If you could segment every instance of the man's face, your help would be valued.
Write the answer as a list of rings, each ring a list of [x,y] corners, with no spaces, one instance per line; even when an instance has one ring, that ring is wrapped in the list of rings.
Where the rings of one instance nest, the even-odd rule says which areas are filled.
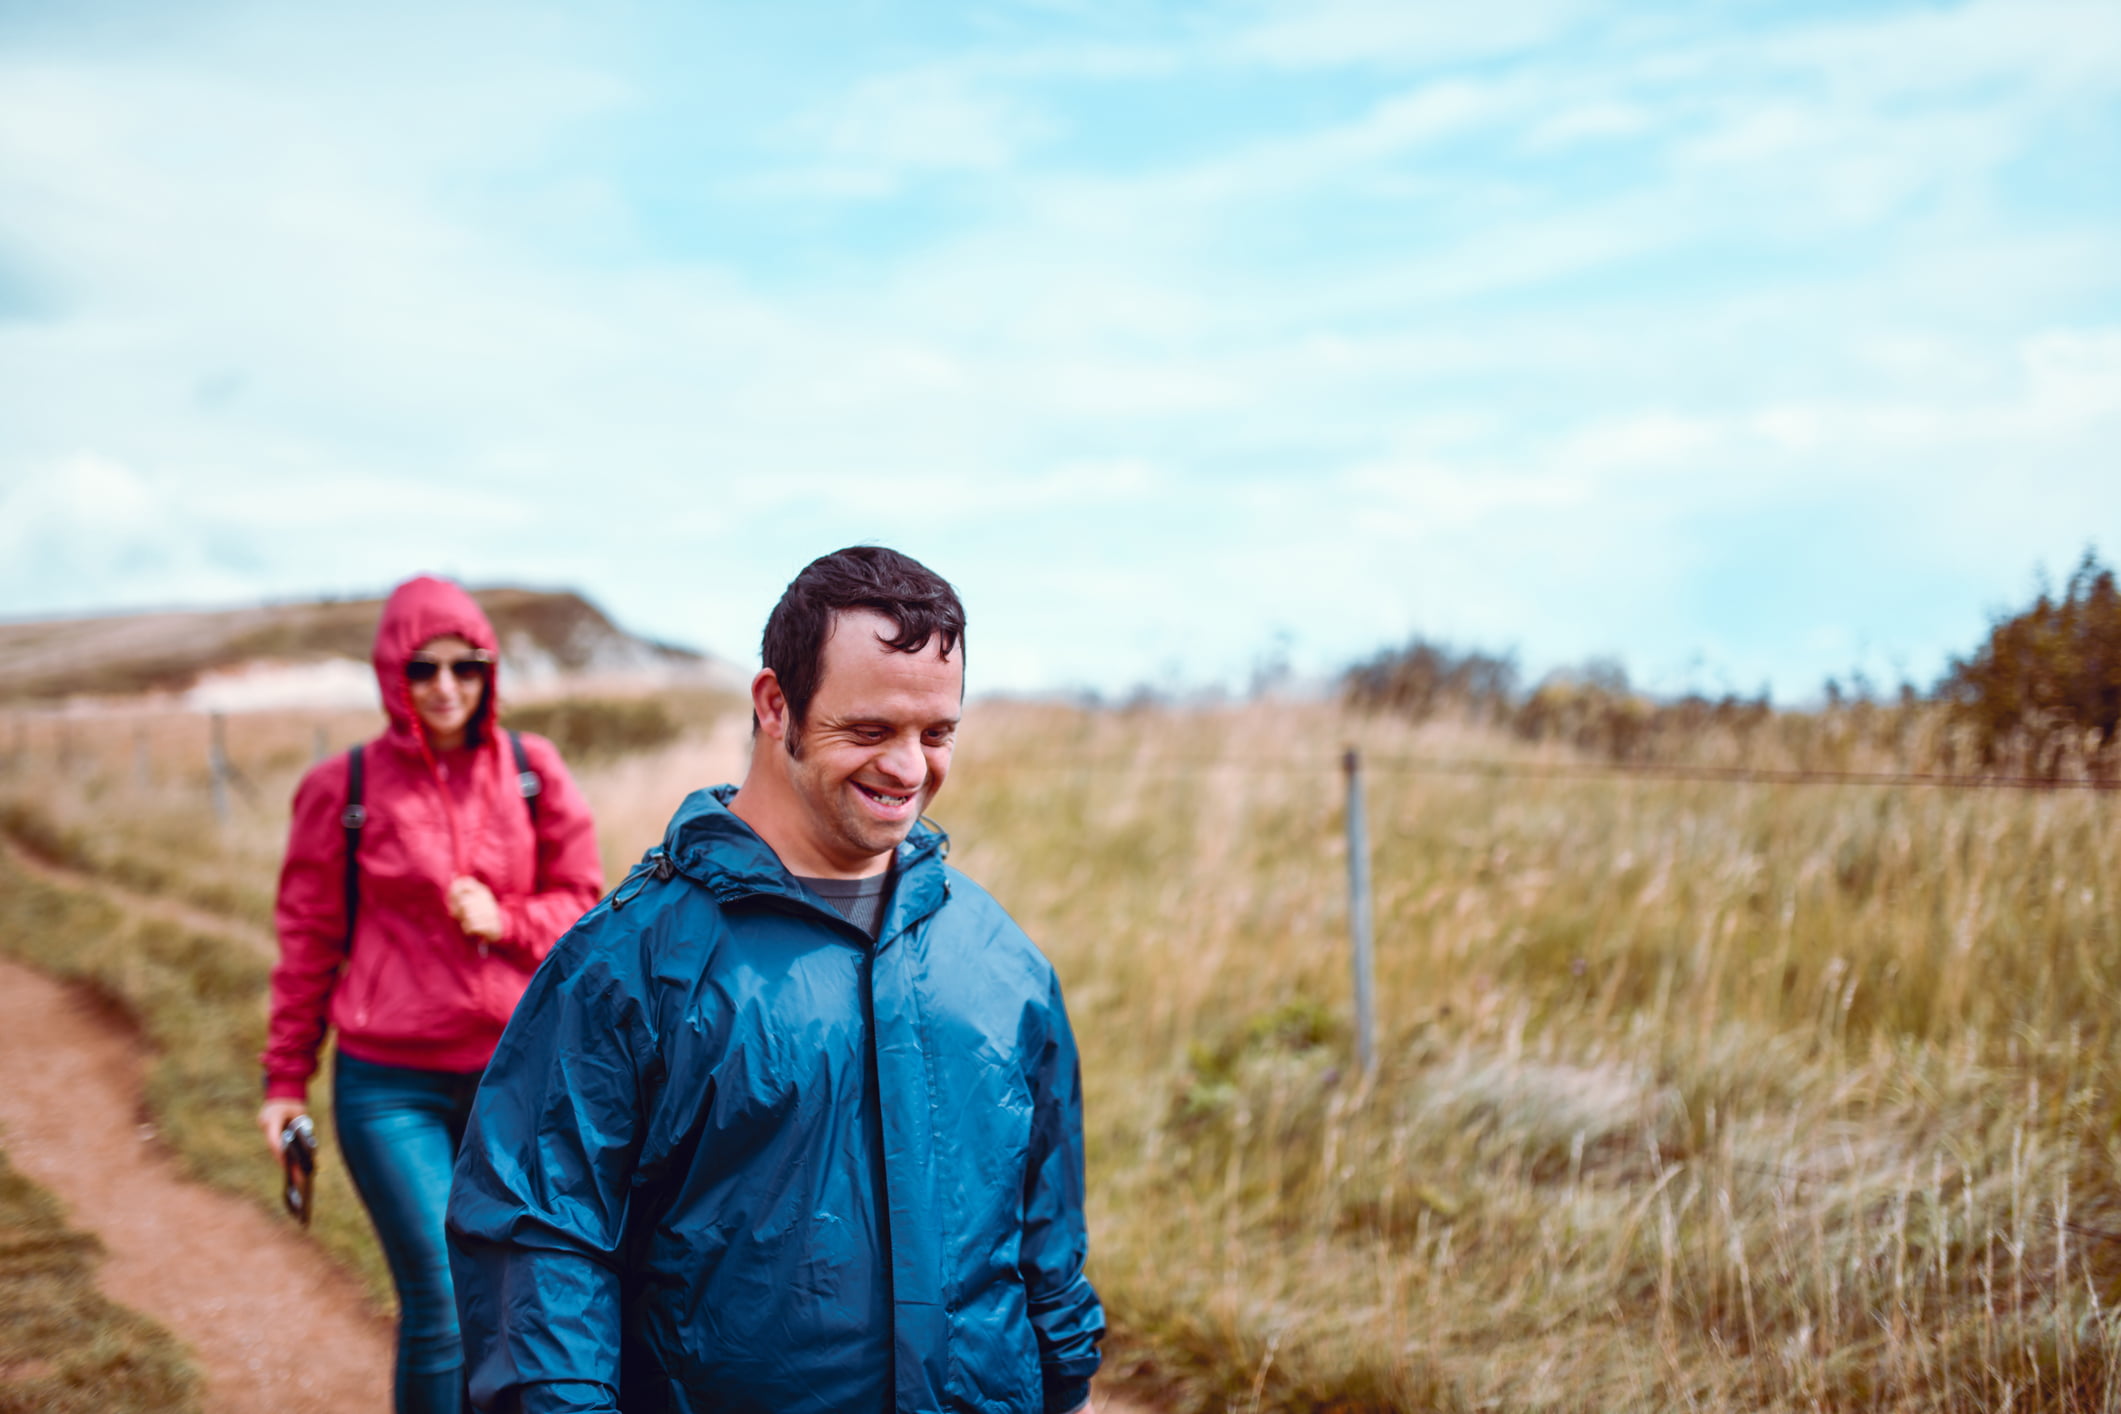
[[[940,788],[949,769],[964,688],[962,645],[946,662],[934,637],[919,653],[907,654],[887,648],[879,637],[896,635],[896,624],[878,613],[856,610],[838,613],[824,650],[822,675],[787,767],[807,817],[805,834],[819,854],[851,872],[866,867],[901,843]]]

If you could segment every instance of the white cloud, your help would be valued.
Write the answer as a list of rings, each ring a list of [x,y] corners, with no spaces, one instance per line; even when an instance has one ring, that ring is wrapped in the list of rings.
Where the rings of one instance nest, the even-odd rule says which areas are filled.
[[[1340,478],[1341,485],[1355,497],[1352,524],[1379,540],[1417,543],[1440,535],[1492,529],[1517,518],[1585,504],[1591,487],[1581,478],[1566,474],[1516,474],[1491,468],[1470,469],[1430,463],[1397,463],[1356,467]]]
[[[907,171],[934,170],[994,171],[1007,166],[1048,129],[1048,123],[1022,104],[977,88],[968,74],[944,67],[890,73],[858,84],[828,108],[810,115],[798,128],[822,157],[888,179]]]
[[[6,513],[0,522],[14,552],[25,553],[40,539],[86,531],[100,531],[122,540],[153,529],[167,509],[164,500],[141,477],[120,464],[85,453],[43,469],[8,489],[0,503]]]
[[[15,614],[83,606],[82,589],[87,588],[102,602],[153,604],[189,598],[243,594],[249,587],[248,565],[232,564],[215,552],[213,529],[190,515],[180,496],[119,462],[82,452],[37,466],[0,490],[0,600]]]
[[[1526,138],[1526,146],[1535,151],[1546,152],[1605,141],[1635,137],[1649,130],[1655,121],[1654,115],[1643,105],[1626,101],[1594,99],[1572,105],[1534,124]]]
[[[2020,353],[2039,425],[2034,430],[2080,430],[2121,417],[2121,327],[2046,331],[2025,342]]]
[[[1973,0],[1955,5],[1890,7],[1877,14],[1853,14],[1784,29],[1746,42],[1769,71],[1787,69],[1826,80],[1831,92],[1909,98],[1973,91],[1998,83],[2048,96],[2078,89],[2107,94],[2121,71],[2121,14],[2101,0]]]
[[[1238,56],[1275,65],[1298,68],[1347,66],[1444,64],[1481,58],[1553,41],[1586,7],[1578,0],[1513,0],[1476,7],[1407,4],[1384,0],[1283,0],[1260,6],[1256,20],[1238,30],[1228,47]]]

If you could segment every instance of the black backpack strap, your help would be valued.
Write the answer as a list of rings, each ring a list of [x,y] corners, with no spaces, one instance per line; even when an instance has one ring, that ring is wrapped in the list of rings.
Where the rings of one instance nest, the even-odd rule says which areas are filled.
[[[359,870],[358,851],[361,831],[367,817],[364,802],[364,746],[356,744],[348,752],[348,797],[341,819],[344,836],[344,902],[346,949],[349,955],[353,944],[358,905]]]
[[[524,798],[534,830],[539,817],[539,799],[542,793],[542,777],[532,768],[519,731],[509,730],[507,734],[512,748],[517,774],[517,783],[520,793]]]

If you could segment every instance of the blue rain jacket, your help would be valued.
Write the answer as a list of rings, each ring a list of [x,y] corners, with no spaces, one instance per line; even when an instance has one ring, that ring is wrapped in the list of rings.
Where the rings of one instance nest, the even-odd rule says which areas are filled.
[[[457,1164],[447,1223],[472,1396],[481,1409],[660,1411],[1036,1411],[1074,1406],[1099,1362],[1102,1310],[1087,1278],[1078,1058],[1052,966],[986,891],[943,863],[947,838],[923,823],[897,851],[895,891],[877,943],[797,882],[755,832],[725,808],[733,786],[693,793],[635,872],[558,943],[518,1006],[481,1085]]]

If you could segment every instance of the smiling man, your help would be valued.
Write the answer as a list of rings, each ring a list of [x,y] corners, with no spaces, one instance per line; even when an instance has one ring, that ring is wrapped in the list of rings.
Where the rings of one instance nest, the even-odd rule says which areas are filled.
[[[964,613],[948,583],[890,549],[856,546],[816,560],[790,585],[769,619],[752,696],[755,748],[743,785],[693,793],[630,877],[562,939],[524,997],[481,1084],[457,1169],[448,1218],[472,1396],[482,1410],[980,1411],[1055,1414],[1086,1407],[1104,1322],[1084,1269],[1083,1154],[1076,1051],[1052,967],[991,896],[943,862],[948,840],[921,817],[948,774],[964,694]]]

